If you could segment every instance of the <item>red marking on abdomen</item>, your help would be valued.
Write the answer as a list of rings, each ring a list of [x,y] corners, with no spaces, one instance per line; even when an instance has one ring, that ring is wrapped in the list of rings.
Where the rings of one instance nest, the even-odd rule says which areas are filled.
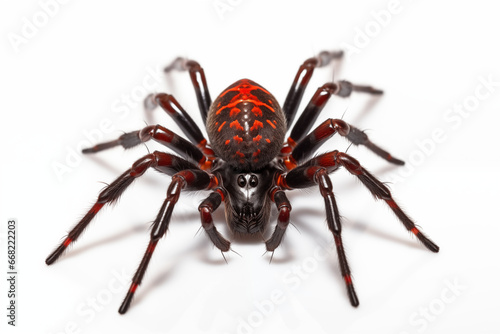
[[[251,81],[247,79],[243,79],[239,81],[239,85],[236,86],[225,90],[220,96],[221,97],[222,97],[228,93],[231,92],[235,91],[245,95],[251,94],[250,92],[254,90],[259,90],[266,94],[270,95],[270,92],[263,88],[264,87],[254,85],[249,82]]]
[[[253,131],[258,129],[259,128],[263,128],[263,123],[257,120],[255,120],[251,128],[250,127],[250,131]]]
[[[219,126],[218,131],[218,132],[222,132],[221,131],[223,127],[226,123],[226,121],[225,121]]]
[[[273,112],[275,111],[270,100],[262,101],[256,96],[251,93],[253,91],[258,90],[264,93],[264,94],[271,95],[268,91],[261,87],[251,84],[248,79],[240,80],[236,86],[225,90],[218,98],[223,98],[227,93],[232,92],[239,92],[234,96],[233,96],[229,102],[224,105],[218,104],[217,106],[216,115],[219,115],[223,110],[228,108],[232,108],[230,112],[230,116],[233,116],[232,112],[237,112],[234,107],[239,103],[248,102],[252,103],[255,106],[252,111],[257,116],[262,116],[262,112],[259,107],[264,106]]]
[[[230,128],[233,128],[234,126],[235,129],[244,131],[244,129],[240,124],[238,120],[236,120],[230,123]]]
[[[274,125],[273,122],[272,123],[269,119],[267,120],[266,120],[268,124],[272,126],[274,130],[275,129],[276,129],[275,123]]]
[[[236,136],[233,137],[234,140],[238,143],[242,142],[243,141],[243,137],[242,139],[241,137],[236,135]]]
[[[256,106],[255,105],[253,109],[252,107],[252,112],[253,112],[255,116],[261,117],[262,115],[262,110]]]
[[[258,150],[253,153],[253,157],[255,157],[259,155],[261,151],[259,148]]]
[[[241,111],[240,109],[235,107],[236,108],[232,108],[230,112],[230,117],[234,117],[236,115]]]
[[[253,140],[255,142],[257,142],[261,140],[262,138],[262,136],[260,135],[258,135],[254,137]]]

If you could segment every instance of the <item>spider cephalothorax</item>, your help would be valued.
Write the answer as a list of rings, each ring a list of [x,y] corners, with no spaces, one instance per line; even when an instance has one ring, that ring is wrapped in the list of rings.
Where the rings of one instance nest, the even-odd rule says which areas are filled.
[[[327,83],[318,88],[296,123],[292,126],[297,109],[314,70],[342,57],[343,52],[324,52],[307,60],[300,66],[282,108],[270,92],[251,80],[242,79],[229,86],[212,103],[203,70],[197,62],[178,57],[165,71],[178,70],[189,71],[209,140],[204,137],[200,129],[173,96],[164,93],[149,95],[145,102],[146,110],[159,106],[169,114],[187,136],[187,140],[160,125],[148,126],[140,130],[124,134],[116,140],[85,149],[82,153],[93,153],[119,145],[129,148],[152,139],[164,145],[179,155],[156,151],[141,158],[100,193],[95,204],[45,261],[49,265],[55,262],[70,244],[74,242],[104,205],[115,202],[129,185],[151,167],[172,177],[166,198],[152,225],[149,244],[119,311],[125,314],[137,288],[141,282],[159,239],[166,233],[174,207],[182,191],[210,190],[210,194],[199,205],[201,224],[214,245],[223,252],[230,250],[230,242],[219,233],[213,223],[212,214],[223,202],[229,229],[236,234],[264,234],[273,204],[278,211],[277,224],[265,243],[267,251],[273,251],[280,245],[290,220],[291,205],[285,193],[290,190],[317,186],[325,202],[327,223],[335,241],[340,267],[351,304],[356,307],[359,303],[354,288],[341,237],[341,219],[334,196],[329,174],[341,167],[358,178],[376,198],[385,201],[406,229],[412,233],[431,251],[438,252],[439,248],[419,230],[393,199],[388,188],[359,164],[353,157],[337,150],[311,157],[321,145],[335,134],[339,134],[355,145],[363,145],[387,161],[399,165],[404,163],[371,142],[365,133],[341,120],[329,118],[314,129],[310,131],[319,114],[332,95],[347,97],[354,91],[381,95],[380,90],[343,81]]]

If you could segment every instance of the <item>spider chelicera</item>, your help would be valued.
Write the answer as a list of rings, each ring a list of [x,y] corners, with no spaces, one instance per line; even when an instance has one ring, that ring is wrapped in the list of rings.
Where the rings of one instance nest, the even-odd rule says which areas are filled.
[[[189,72],[209,141],[204,136],[197,125],[172,95],[163,93],[150,95],[145,101],[145,108],[151,110],[159,106],[170,115],[184,133],[188,140],[159,125],[147,126],[141,130],[123,134],[116,140],[96,145],[82,152],[93,153],[120,145],[127,149],[152,139],[164,145],[179,155],[156,151],[141,158],[113,182],[101,191],[95,204],[46,260],[47,265],[54,263],[69,245],[75,242],[90,222],[104,205],[115,202],[130,184],[151,167],[172,177],[164,203],[152,225],[149,244],[118,313],[124,314],[129,307],[133,296],[141,282],[158,241],[166,233],[174,207],[182,191],[209,190],[210,194],[199,205],[201,224],[213,244],[223,252],[230,250],[230,242],[219,233],[213,223],[212,214],[224,201],[226,222],[234,234],[262,234],[268,224],[272,202],[276,206],[278,213],[277,223],[269,239],[265,241],[267,251],[273,252],[280,244],[289,224],[291,207],[285,192],[290,190],[317,186],[324,200],[328,227],[333,234],[341,270],[351,304],[358,307],[359,302],[354,289],[341,237],[341,220],[335,199],[329,174],[341,167],[358,178],[376,198],[385,201],[406,229],[411,232],[431,251],[438,252],[440,248],[424,235],[394,201],[388,188],[364,168],[353,157],[337,150],[311,157],[323,143],[337,133],[355,145],[362,145],[389,162],[398,165],[405,164],[370,141],[365,133],[340,119],[328,119],[310,132],[317,117],[331,96],[348,97],[353,91],[371,94],[382,94],[381,90],[368,86],[357,85],[347,81],[330,82],[319,87],[293,127],[293,121],[305,90],[316,67],[323,67],[343,56],[342,51],[334,52],[323,51],[318,56],[306,60],[300,67],[282,107],[266,89],[251,80],[242,79],[229,86],[212,103],[203,68],[195,61],[177,57],[164,71],[176,70]],[[291,128],[290,133],[285,143],[285,136]]]

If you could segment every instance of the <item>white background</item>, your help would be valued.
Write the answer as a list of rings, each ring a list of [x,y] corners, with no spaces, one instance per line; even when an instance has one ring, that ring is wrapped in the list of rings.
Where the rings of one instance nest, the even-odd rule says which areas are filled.
[[[498,32],[500,25],[493,1],[401,1],[393,8],[390,1],[308,1],[306,6],[285,2],[211,0],[168,3],[163,1],[70,1],[52,10],[49,18],[38,1],[2,2],[1,15],[1,170],[2,272],[6,272],[5,247],[7,219],[18,219],[18,327],[6,326],[7,280],[0,279],[1,331],[11,333],[259,333],[499,333],[498,206],[499,167],[498,138],[500,91]],[[160,109],[148,117],[139,103],[116,112],[125,95],[140,94],[143,80],[150,80],[150,69],[160,68],[179,55],[198,60],[204,68],[213,98],[227,86],[244,76],[258,82],[283,101],[300,63],[324,49],[348,48],[359,47],[337,70],[338,78],[375,85],[386,92],[378,102],[358,93],[346,100],[333,98],[317,121],[339,117],[367,131],[372,140],[407,162],[406,167],[393,167],[361,147],[351,147],[348,151],[379,178],[389,183],[395,198],[442,249],[437,255],[428,251],[408,234],[383,202],[373,200],[362,184],[342,169],[331,176],[344,222],[343,236],[360,302],[358,309],[350,306],[339,271],[335,252],[325,253],[333,239],[326,226],[322,199],[316,189],[288,193],[293,206],[292,223],[271,264],[261,240],[233,240],[232,248],[241,255],[227,253],[227,263],[199,229],[197,206],[206,193],[182,195],[166,237],[162,239],[127,315],[116,313],[149,239],[148,228],[164,198],[169,178],[151,171],[135,182],[113,208],[104,208],[82,237],[54,266],[45,266],[44,259],[93,203],[99,191],[140,157],[161,147],[152,143],[127,151],[118,148],[87,157],[75,152],[90,139],[104,141],[152,123],[160,123],[178,132],[176,125]],[[156,90],[172,93],[197,122],[200,118],[194,94],[187,73],[176,73],[156,83]],[[317,87],[331,79],[333,68],[317,69],[304,98],[308,99]],[[336,137],[319,150],[347,150],[348,142]],[[219,230],[230,238],[221,208],[215,215]],[[67,165],[67,172],[58,176],[53,166]],[[489,91],[479,79],[494,81]],[[455,105],[465,110],[462,116],[452,111]],[[24,26],[37,23],[36,32]]]

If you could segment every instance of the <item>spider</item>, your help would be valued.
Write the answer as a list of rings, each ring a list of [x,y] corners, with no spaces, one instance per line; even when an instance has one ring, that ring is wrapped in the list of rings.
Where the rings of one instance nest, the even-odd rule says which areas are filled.
[[[248,79],[239,80],[228,87],[212,103],[203,69],[197,61],[179,57],[164,69],[166,73],[175,70],[189,72],[209,141],[204,136],[198,126],[172,95],[163,93],[151,94],[145,100],[146,109],[151,110],[159,106],[174,120],[186,136],[187,140],[161,125],[151,125],[139,130],[124,134],[115,140],[84,149],[82,153],[94,153],[120,145],[126,149],[154,139],[179,155],[156,150],[139,159],[126,171],[101,191],[95,204],[67,235],[63,241],[46,260],[47,265],[54,263],[70,244],[74,243],[103,206],[115,202],[132,182],[151,168],[172,177],[164,201],[152,225],[149,244],[119,310],[122,315],[127,311],[137,288],[141,283],[158,241],[166,233],[174,207],[182,191],[208,190],[210,194],[199,205],[201,225],[212,242],[222,252],[230,251],[230,242],[219,233],[213,222],[212,213],[224,202],[225,218],[232,233],[246,235],[263,234],[268,224],[273,202],[278,212],[277,222],[271,235],[265,242],[266,250],[272,252],[280,245],[290,220],[291,205],[286,195],[286,191],[317,186],[324,200],[328,228],[333,234],[341,271],[351,305],[357,307],[359,303],[353,284],[341,237],[341,221],[329,174],[342,167],[359,179],[375,198],[385,201],[406,229],[411,232],[432,252],[439,252],[439,247],[423,234],[393,199],[388,188],[370,173],[353,157],[337,150],[311,157],[324,142],[336,134],[344,137],[354,145],[363,145],[388,162],[399,165],[404,163],[370,141],[364,132],[342,120],[329,118],[311,131],[312,126],[331,96],[349,97],[353,91],[377,95],[383,92],[370,86],[357,85],[348,81],[328,82],[318,88],[293,127],[293,122],[301,100],[315,68],[322,67],[343,56],[343,51],[324,51],[304,61],[297,73],[282,107],[268,90]]]

